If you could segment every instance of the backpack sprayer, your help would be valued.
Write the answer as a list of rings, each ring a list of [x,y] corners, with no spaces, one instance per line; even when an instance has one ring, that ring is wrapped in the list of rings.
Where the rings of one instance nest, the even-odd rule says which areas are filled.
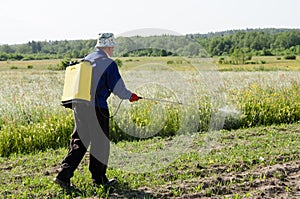
[[[91,98],[90,93],[92,73],[92,67],[90,62],[86,61],[79,62],[80,63],[67,67],[66,72],[62,99],[61,100],[63,106],[67,108],[72,108],[72,102],[90,102]],[[192,105],[183,103],[179,101],[179,102],[162,99],[151,98],[145,97],[139,97],[139,99],[162,103],[166,103],[170,104],[186,106],[192,107]],[[228,115],[233,115],[240,114],[240,112],[236,110],[229,107],[218,108],[218,112]],[[115,117],[119,110],[123,100],[121,100],[118,106],[113,114],[109,118]],[[196,107],[196,109],[205,108],[201,106]]]
[[[72,108],[72,103],[75,102],[89,102],[91,99],[90,93],[92,73],[92,67],[90,62],[85,60],[82,61],[73,65],[68,66],[66,69],[64,86],[62,99],[61,100],[63,106],[67,108]],[[139,99],[141,99],[156,102],[174,104],[178,105],[191,106],[191,105],[184,104],[181,102],[172,101],[168,100],[152,98],[144,97],[139,97]],[[112,116],[110,118],[114,117],[117,113],[118,112],[123,101],[124,100],[121,100],[116,110]]]

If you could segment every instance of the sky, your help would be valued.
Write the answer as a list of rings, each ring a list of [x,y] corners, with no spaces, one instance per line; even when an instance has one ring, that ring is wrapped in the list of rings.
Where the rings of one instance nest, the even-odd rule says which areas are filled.
[[[0,7],[0,44],[15,44],[26,43],[30,41],[68,40],[81,39],[96,39],[99,32],[113,32],[117,37],[127,32],[134,32],[139,29],[150,30],[162,29],[181,34],[215,32],[235,29],[258,28],[300,28],[300,0],[209,0],[205,1],[201,0],[185,0],[181,1],[173,0],[77,0],[1,0]]]

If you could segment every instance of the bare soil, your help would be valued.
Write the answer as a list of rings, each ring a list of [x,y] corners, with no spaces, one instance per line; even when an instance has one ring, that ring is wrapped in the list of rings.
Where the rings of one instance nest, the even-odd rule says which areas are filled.
[[[218,166],[207,170],[213,170],[217,175],[212,177],[200,178],[202,177],[186,180],[179,180],[171,182],[163,186],[153,188],[145,187],[141,187],[136,191],[130,191],[128,192],[124,191],[110,194],[112,198],[117,198],[121,197],[130,198],[258,198],[264,199],[287,198],[300,198],[300,160],[295,160],[284,163],[276,164],[272,166],[262,167],[258,167],[252,170],[248,170],[243,172],[234,172],[226,173],[224,166]],[[180,190],[180,192],[177,197],[173,190]],[[200,170],[200,173],[204,172],[205,168]]]

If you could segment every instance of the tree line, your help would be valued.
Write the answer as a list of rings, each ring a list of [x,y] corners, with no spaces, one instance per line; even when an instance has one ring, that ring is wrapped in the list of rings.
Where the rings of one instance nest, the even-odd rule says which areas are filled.
[[[277,32],[272,29],[269,30],[268,30],[246,31],[247,30],[235,32],[234,34],[224,34],[208,37],[203,36],[199,35],[192,35],[192,37],[196,39],[210,54],[214,56],[231,55],[236,49],[240,49],[245,52],[250,53],[254,55],[260,55],[264,56],[273,55],[300,55],[300,30],[284,30],[280,31],[280,28]]]
[[[204,57],[219,56],[233,56],[239,54],[244,57],[250,57],[256,55],[268,56],[275,55],[300,55],[300,30],[296,29],[247,29],[245,30],[236,30],[203,34],[191,34],[180,36],[164,35],[143,37],[139,36],[127,37],[118,37],[117,40],[118,45],[115,51],[115,56],[121,57],[132,56],[191,56],[189,57],[198,56]],[[31,41],[25,44],[11,45],[0,45],[0,61],[11,60],[24,60],[47,59],[82,58],[94,49],[96,42],[94,38],[89,40],[75,40],[53,41]]]
[[[25,44],[9,45],[5,44],[0,46],[0,61],[11,60],[29,60],[52,59],[75,58],[82,58],[95,46],[96,42],[95,40],[66,40],[62,41],[31,41]]]

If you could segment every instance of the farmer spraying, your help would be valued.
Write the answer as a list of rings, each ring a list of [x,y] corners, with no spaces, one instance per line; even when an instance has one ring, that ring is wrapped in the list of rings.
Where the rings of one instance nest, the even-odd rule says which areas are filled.
[[[92,175],[92,181],[94,185],[99,185],[108,186],[112,185],[115,181],[114,179],[109,180],[106,175],[110,147],[109,134],[109,112],[107,103],[107,99],[110,95],[112,93],[116,95],[121,99],[127,99],[131,102],[138,101],[140,97],[128,90],[125,85],[121,77],[116,63],[110,58],[112,55],[116,45],[113,33],[101,33],[98,38],[95,51],[86,56],[84,59],[92,64],[91,99],[89,103],[72,102],[72,108],[74,112],[75,126],[72,134],[68,154],[62,162],[58,174],[54,180],[54,182],[65,188],[70,188],[71,186],[70,180],[73,176],[76,169],[86,153],[88,146],[90,146],[89,170]]]

